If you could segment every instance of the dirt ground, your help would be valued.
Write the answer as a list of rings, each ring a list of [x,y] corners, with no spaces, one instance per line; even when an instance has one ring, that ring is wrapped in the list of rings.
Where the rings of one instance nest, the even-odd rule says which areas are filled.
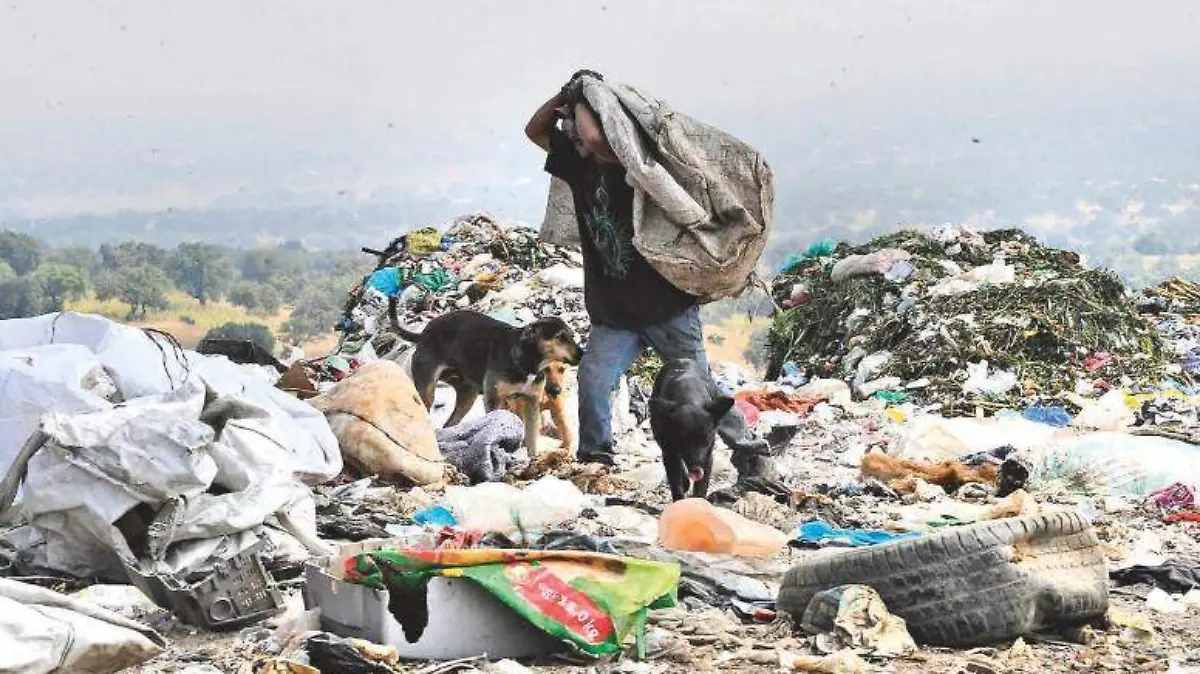
[[[1111,595],[1111,606],[1121,612],[1148,617],[1157,633],[1150,641],[1142,642],[1120,627],[1091,630],[1091,644],[1070,643],[1061,636],[1032,637],[991,647],[966,650],[923,648],[915,658],[888,660],[866,658],[872,672],[892,672],[896,674],[979,674],[1013,672],[1168,672],[1176,662],[1177,672],[1200,671],[1200,642],[1194,638],[1200,628],[1200,612],[1176,617],[1147,613],[1142,599],[1122,590]],[[645,664],[629,660],[593,663],[570,657],[523,661],[534,671],[577,674],[612,671],[661,674],[696,672],[756,672],[778,670],[778,653],[810,654],[805,638],[793,636],[785,624],[747,625],[715,610],[698,612],[673,609],[653,615],[650,629],[651,657]],[[211,634],[175,623],[165,629],[170,649],[152,661],[127,671],[142,674],[216,673],[251,674],[256,664],[271,659],[262,649],[270,634],[266,627],[251,627],[238,634]],[[436,663],[402,663],[400,671],[419,672]],[[464,664],[463,669],[489,670],[489,665],[481,662]]]

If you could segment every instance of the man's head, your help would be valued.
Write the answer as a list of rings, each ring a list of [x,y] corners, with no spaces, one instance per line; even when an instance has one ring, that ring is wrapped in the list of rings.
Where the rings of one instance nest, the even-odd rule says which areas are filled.
[[[579,155],[584,158],[588,158],[592,156],[580,135],[577,126],[573,112],[562,120],[563,131],[571,141]]]

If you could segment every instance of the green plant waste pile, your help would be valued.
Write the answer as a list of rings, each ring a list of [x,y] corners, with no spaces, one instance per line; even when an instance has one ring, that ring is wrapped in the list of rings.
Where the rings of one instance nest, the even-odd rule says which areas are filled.
[[[1042,402],[1078,409],[1070,400],[1079,387],[1157,383],[1164,373],[1165,353],[1158,331],[1139,314],[1119,277],[1108,271],[1085,268],[1076,253],[1043,246],[1017,228],[978,233],[965,228],[949,227],[925,232],[905,230],[874,239],[862,246],[822,241],[790,259],[772,285],[774,298],[784,309],[775,316],[770,335],[770,377],[798,371],[810,377],[835,377],[852,381],[860,397],[892,395],[897,391],[922,404],[939,405],[942,414],[972,414]]]

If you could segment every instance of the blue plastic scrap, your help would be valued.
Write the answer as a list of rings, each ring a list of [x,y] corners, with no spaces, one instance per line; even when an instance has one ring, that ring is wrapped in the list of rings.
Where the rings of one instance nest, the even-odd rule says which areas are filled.
[[[1033,405],[1025,410],[1022,415],[1027,420],[1048,425],[1059,428],[1063,428],[1069,425],[1071,421],[1071,416],[1062,406],[1038,405]]]
[[[865,547],[919,537],[923,534],[915,532],[895,533],[880,530],[848,529],[835,528],[820,519],[799,525],[797,538],[792,542],[799,547]]]
[[[440,505],[435,505],[426,508],[416,513],[413,517],[414,524],[425,525],[436,527],[452,527],[457,524],[457,520],[453,513],[445,507]]]
[[[389,297],[398,295],[404,286],[403,279],[400,269],[393,267],[385,267],[374,272],[367,278],[367,286],[380,292]]]

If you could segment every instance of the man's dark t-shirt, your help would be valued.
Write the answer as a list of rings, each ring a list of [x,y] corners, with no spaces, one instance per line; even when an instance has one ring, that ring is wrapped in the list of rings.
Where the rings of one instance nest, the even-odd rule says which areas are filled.
[[[619,329],[636,330],[677,317],[696,303],[695,297],[676,288],[652,267],[634,247],[632,217],[633,189],[625,182],[625,169],[618,165],[601,164],[581,157],[568,136],[555,128],[550,134],[550,147],[545,166],[547,172],[565,181],[571,188],[580,234],[585,276],[585,306],[593,323]]]

